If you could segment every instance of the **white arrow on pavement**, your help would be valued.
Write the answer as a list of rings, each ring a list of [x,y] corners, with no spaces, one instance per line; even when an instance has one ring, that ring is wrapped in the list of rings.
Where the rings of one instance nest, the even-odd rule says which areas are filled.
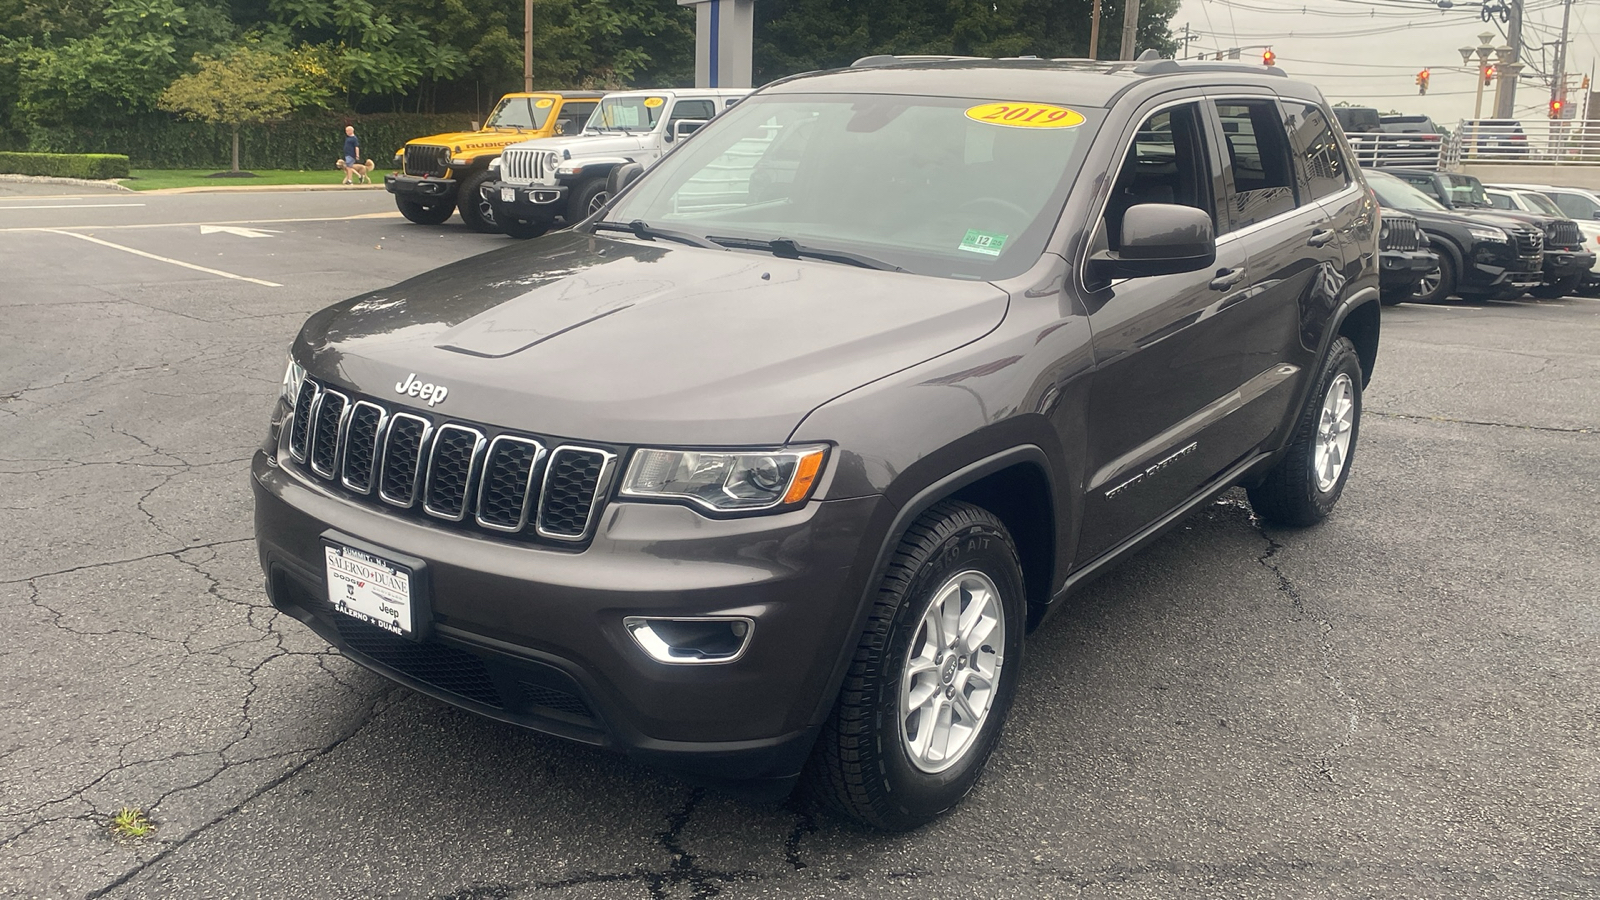
[[[200,235],[219,233],[226,233],[247,238],[265,238],[277,233],[277,231],[234,226],[200,225]]]

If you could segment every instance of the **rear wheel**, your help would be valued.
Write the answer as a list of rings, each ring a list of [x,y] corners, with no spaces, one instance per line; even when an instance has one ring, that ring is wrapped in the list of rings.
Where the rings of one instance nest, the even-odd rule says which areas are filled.
[[[1411,299],[1420,302],[1444,302],[1456,289],[1456,276],[1454,264],[1449,256],[1441,253],[1437,258],[1437,266],[1425,273],[1414,289]]]
[[[498,233],[502,230],[496,223],[493,205],[481,195],[481,185],[490,180],[491,174],[486,170],[469,175],[461,182],[458,201],[460,214],[464,222],[475,231],[482,233]]]
[[[1252,508],[1260,518],[1276,525],[1310,526],[1324,519],[1336,504],[1349,475],[1358,436],[1362,401],[1362,373],[1355,347],[1348,337],[1336,337],[1320,370],[1316,386],[1300,416],[1287,452],[1258,484],[1247,489]]]
[[[609,198],[605,177],[596,177],[587,180],[574,187],[569,193],[566,220],[569,225],[575,225],[603,207]]]
[[[397,207],[404,217],[414,223],[425,225],[438,225],[450,218],[454,211],[451,204],[440,202],[429,204],[397,195],[396,200]]]
[[[959,802],[975,783],[995,746],[1017,684],[1026,616],[1023,581],[1015,546],[1004,525],[988,511],[963,502],[945,501],[925,512],[909,529],[887,570],[832,714],[824,726],[806,772],[807,787],[819,800],[863,824],[889,830],[908,830],[928,822]]]

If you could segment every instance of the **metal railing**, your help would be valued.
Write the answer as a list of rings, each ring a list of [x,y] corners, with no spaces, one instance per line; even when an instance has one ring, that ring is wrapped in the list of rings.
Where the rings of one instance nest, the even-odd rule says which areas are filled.
[[[1361,133],[1346,135],[1359,165],[1364,168],[1400,167],[1434,169],[1440,168],[1447,140],[1445,135],[1410,133]]]
[[[1481,162],[1538,165],[1567,165],[1600,166],[1600,120],[1529,119],[1520,121],[1500,120],[1464,120],[1459,123],[1446,156],[1446,165]]]

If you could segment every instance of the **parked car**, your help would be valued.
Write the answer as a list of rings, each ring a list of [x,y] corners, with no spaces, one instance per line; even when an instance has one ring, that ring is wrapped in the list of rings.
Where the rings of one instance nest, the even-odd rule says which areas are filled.
[[[1529,155],[1529,143],[1520,121],[1509,119],[1481,119],[1463,121],[1458,133],[1460,141],[1460,154],[1463,159],[1519,159]]]
[[[1369,134],[1378,134],[1384,131],[1378,111],[1374,107],[1334,106],[1332,110],[1340,126],[1346,135]]]
[[[433,225],[445,222],[458,207],[463,221],[474,230],[490,233],[499,231],[492,208],[482,199],[478,187],[489,178],[488,165],[508,145],[533,138],[555,135],[575,129],[591,115],[603,94],[595,91],[555,91],[506,94],[478,130],[415,138],[395,153],[395,172],[385,176],[385,188],[394,195],[399,211],[412,222]]]
[[[1600,290],[1600,195],[1586,189],[1548,185],[1513,184],[1499,186],[1535,190],[1549,198],[1570,218],[1576,222],[1588,246],[1597,253],[1597,261],[1583,287],[1583,292],[1591,294]]]
[[[1392,129],[1384,125],[1376,109],[1368,107],[1334,107],[1334,111],[1339,120],[1359,164],[1365,167],[1416,166],[1433,168],[1438,166],[1442,145],[1442,136],[1435,134],[1421,134],[1416,131],[1399,128]]]
[[[1391,115],[1379,117],[1384,134],[1377,138],[1379,149],[1374,163],[1381,166],[1405,166],[1438,168],[1445,136],[1428,116],[1416,115]]]
[[[1396,134],[1442,135],[1443,131],[1436,125],[1430,117],[1423,115],[1384,115],[1379,117],[1380,126],[1385,133]]]
[[[1586,288],[1600,281],[1600,254],[1594,254],[1600,245],[1600,221],[1589,219],[1570,219],[1583,237],[1583,246],[1595,256],[1588,272],[1571,275],[1566,282],[1542,287],[1534,292],[1536,296],[1552,299]],[[1567,215],[1550,197],[1537,190],[1522,187],[1487,185],[1484,192],[1496,209],[1509,209],[1566,219]]]
[[[533,238],[554,227],[558,218],[571,225],[599,209],[608,199],[607,178],[616,167],[634,162],[648,166],[700,127],[750,93],[749,89],[713,89],[638,90],[607,95],[592,115],[580,136],[517,143],[506,148],[479,189],[485,201],[493,206],[506,234],[516,238]]]
[[[1474,209],[1451,209],[1392,172],[1370,171],[1364,174],[1385,212],[1402,209],[1416,218],[1439,264],[1425,275],[1412,297],[1423,302],[1440,302],[1455,294],[1468,299],[1508,299],[1517,297],[1543,284],[1543,231],[1524,221]]]
[[[1523,220],[1543,231],[1543,277],[1540,287],[1531,291],[1540,296],[1562,296],[1573,290],[1584,281],[1595,260],[1575,222],[1560,215],[1514,209],[1497,209],[1498,215]],[[1393,174],[1432,196],[1442,204],[1453,209],[1495,210],[1482,184],[1475,176],[1414,169],[1389,169]]]
[[[1381,299],[1384,305],[1394,305],[1414,297],[1418,292],[1425,276],[1439,269],[1438,259],[1429,248],[1429,239],[1413,215],[1392,207],[1386,207],[1381,210],[1380,248],[1380,273]]]
[[[272,603],[375,672],[462,708],[704,778],[745,779],[785,791],[803,775],[819,800],[875,828],[911,829],[956,805],[983,771],[1023,674],[1023,635],[1081,586],[1238,484],[1263,522],[1304,527],[1329,516],[1349,479],[1379,342],[1378,212],[1316,88],[1256,65],[1152,60],[1090,68],[1071,62],[876,58],[851,68],[781,79],[715,119],[573,229],[510,245],[315,312],[295,339],[267,438],[252,461],[257,544]],[[810,134],[761,193],[716,206],[678,204],[759,165],[745,154],[804,122]]]

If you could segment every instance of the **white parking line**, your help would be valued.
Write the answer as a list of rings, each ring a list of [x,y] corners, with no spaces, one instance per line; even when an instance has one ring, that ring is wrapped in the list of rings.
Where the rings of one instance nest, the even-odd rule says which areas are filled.
[[[234,220],[225,221],[156,223],[113,225],[77,225],[21,226],[0,228],[0,233],[33,232],[58,232],[68,233],[68,230],[88,229],[96,231],[115,230],[128,230],[177,227],[190,228],[207,225],[218,226],[236,225],[245,226],[274,224],[328,222],[401,218],[398,211],[324,217],[266,219]]]
[[[145,207],[145,203],[94,203],[92,204],[65,204],[0,206],[0,209],[8,210],[19,209],[72,209],[95,208],[124,207]]]
[[[269,287],[283,287],[281,284],[231,273],[161,256],[75,232],[51,229],[39,229],[47,232],[76,238],[139,256],[230,279],[239,280]]]

